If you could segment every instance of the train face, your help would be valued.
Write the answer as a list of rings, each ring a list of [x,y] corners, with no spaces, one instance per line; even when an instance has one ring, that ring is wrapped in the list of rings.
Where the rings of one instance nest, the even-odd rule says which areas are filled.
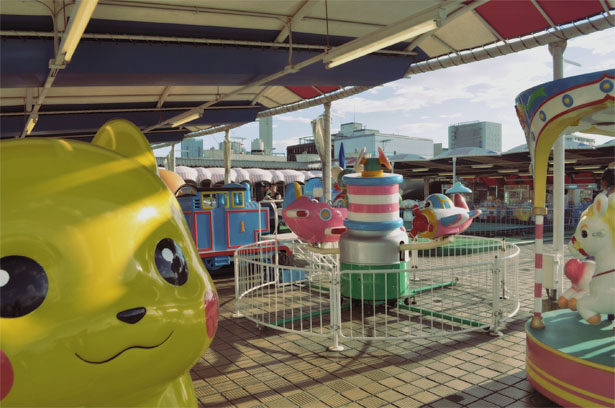
[[[198,190],[196,195],[181,196],[177,198],[181,206],[193,237],[198,252],[206,266],[210,270],[215,270],[230,264],[235,250],[241,246],[259,241],[260,235],[269,232],[269,208],[259,208],[258,203],[251,200],[249,186],[238,184],[228,184],[221,187],[216,187]]]

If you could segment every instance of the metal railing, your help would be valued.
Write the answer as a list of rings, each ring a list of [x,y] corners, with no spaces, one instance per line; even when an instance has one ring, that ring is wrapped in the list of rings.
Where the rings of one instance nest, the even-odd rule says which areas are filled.
[[[453,243],[436,248],[410,251],[408,261],[400,264],[398,269],[341,269],[338,255],[319,252],[299,241],[264,241],[238,248],[235,258],[236,317],[245,317],[259,326],[310,336],[329,338],[333,341],[330,350],[341,350],[340,340],[347,339],[367,340],[390,340],[428,338],[454,335],[471,331],[483,331],[498,335],[505,321],[515,315],[519,309],[518,284],[518,247],[503,240],[459,235]]]

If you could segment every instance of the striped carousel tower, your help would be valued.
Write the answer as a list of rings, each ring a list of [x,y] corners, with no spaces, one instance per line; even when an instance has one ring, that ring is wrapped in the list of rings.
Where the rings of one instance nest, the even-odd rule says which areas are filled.
[[[400,200],[399,185],[403,179],[401,175],[385,173],[381,170],[381,164],[390,170],[391,166],[383,151],[378,147],[379,158],[365,158],[361,155],[357,160],[357,164],[364,164],[365,169],[360,173],[347,174],[342,178],[347,186],[348,204],[348,215],[344,222],[347,229],[339,239],[341,282],[341,293],[344,297],[372,302],[381,301],[394,301],[410,293],[408,272],[375,273],[366,271],[397,270],[404,270],[408,269],[407,258],[407,251],[400,251],[400,244],[408,243],[408,237],[399,214],[399,204]]]

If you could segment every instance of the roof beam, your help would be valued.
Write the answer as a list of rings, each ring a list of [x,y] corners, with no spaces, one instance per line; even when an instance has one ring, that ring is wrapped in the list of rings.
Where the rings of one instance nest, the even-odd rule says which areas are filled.
[[[163,91],[158,100],[157,104],[157,108],[161,108],[172,89],[174,87],[170,86],[167,86]]]
[[[605,0],[600,0],[600,2],[605,12],[608,13],[610,12],[609,6],[607,4]],[[611,1],[614,5],[615,7],[615,2]]]
[[[82,39],[104,40],[115,41],[139,41],[155,43],[179,43],[196,44],[219,45],[235,45],[239,46],[271,48],[287,48],[318,51],[325,51],[328,49],[326,45],[294,43],[281,43],[261,41],[219,39],[214,38],[181,37],[148,35],[126,34],[117,34],[83,33]],[[53,32],[32,31],[24,30],[0,30],[0,37],[24,37],[45,38],[54,36]],[[390,55],[416,55],[416,53],[402,50],[380,50],[378,53]]]
[[[449,44],[434,34],[433,36],[432,34],[432,38],[437,41],[442,45],[447,48],[452,52],[453,52],[457,53],[458,51]]]
[[[423,34],[416,38],[406,47],[406,51],[412,51],[428,38],[435,34],[444,26],[448,24],[469,12],[473,11],[478,7],[488,2],[490,0],[478,0],[468,5],[463,5],[459,8],[448,15],[446,17],[441,23],[437,29],[427,33]]]
[[[52,86],[60,70],[65,68],[67,64],[71,61],[73,54],[90,19],[99,0],[77,0],[73,6],[69,23],[64,33],[58,50],[54,60],[50,62],[49,66],[50,70],[46,80],[37,100],[35,105],[29,115],[20,137],[23,138],[30,134],[38,121],[38,113],[44,101],[49,90]]]
[[[473,11],[474,16],[483,24],[483,26],[486,28],[500,41],[506,42],[505,41],[505,39],[482,17],[479,13],[474,10]]]
[[[276,43],[280,43],[286,40],[293,25],[294,25],[303,19],[303,18],[315,5],[318,2],[314,0],[305,0],[303,3],[294,14],[294,15],[288,18],[284,26],[278,34],[274,42]]]
[[[541,6],[537,3],[537,0],[531,0],[531,1],[533,5],[540,13],[543,17],[549,24],[552,28],[557,29],[556,25]]]
[[[270,87],[266,87],[268,86],[262,88],[254,97],[251,102],[251,105],[255,105]]]
[[[25,112],[31,112],[33,107],[33,88],[26,88],[25,107]]]
[[[325,94],[321,91],[315,86],[312,86],[310,87],[320,95],[321,95]]]

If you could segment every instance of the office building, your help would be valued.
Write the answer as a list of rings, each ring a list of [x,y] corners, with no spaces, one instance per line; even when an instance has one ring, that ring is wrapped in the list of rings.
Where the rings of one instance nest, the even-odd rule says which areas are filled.
[[[186,139],[181,142],[181,158],[198,158],[203,157],[203,139],[192,138],[190,139]]]
[[[501,124],[497,123],[481,121],[473,121],[452,125],[448,127],[448,150],[466,147],[478,147],[500,153],[502,150],[502,129]]]
[[[263,152],[266,155],[271,155],[273,150],[273,144],[272,146],[273,137],[272,116],[267,116],[269,117],[258,118],[259,126],[259,137],[263,142],[264,147]]]
[[[433,140],[431,139],[392,134],[386,134],[374,129],[365,129],[361,123],[353,122],[341,124],[339,132],[332,134],[332,158],[337,160],[339,153],[340,147],[343,142],[346,157],[355,157],[364,146],[367,153],[374,157],[378,155],[377,148],[380,147],[388,157],[401,154],[413,154],[429,158],[433,157],[434,149]],[[317,153],[316,147],[312,137],[300,138],[300,144],[287,147],[287,161],[296,161],[298,155],[304,153],[313,155]]]

